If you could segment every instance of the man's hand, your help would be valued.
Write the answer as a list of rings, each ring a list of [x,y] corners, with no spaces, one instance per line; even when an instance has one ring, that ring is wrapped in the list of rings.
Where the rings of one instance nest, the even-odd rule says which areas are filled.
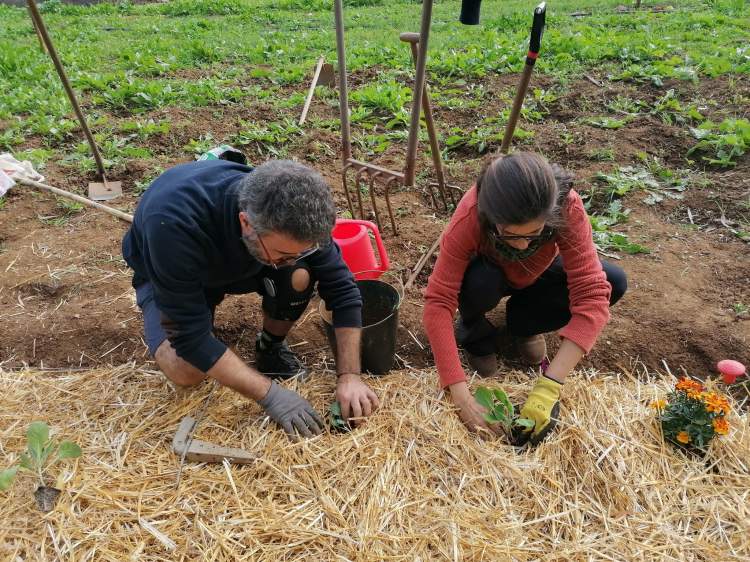
[[[354,418],[351,422],[356,426],[361,421],[355,418],[369,417],[379,406],[379,401],[376,394],[365,384],[357,374],[343,374],[338,377],[336,392],[336,398],[341,406],[342,417],[347,420]]]
[[[296,439],[296,432],[308,438],[323,432],[324,422],[308,401],[295,392],[284,388],[273,380],[266,396],[257,402],[275,422],[281,426],[292,439]]]
[[[543,430],[545,434],[554,427],[555,423],[551,418],[553,409],[559,400],[562,384],[546,376],[540,376],[537,381],[520,412],[520,416],[534,421],[532,439],[541,439]],[[532,431],[530,428],[526,433]]]
[[[454,403],[459,409],[459,416],[461,420],[468,429],[473,432],[477,432],[486,436],[494,436],[498,431],[498,429],[489,424],[484,417],[487,412],[487,410],[477,402],[471,393],[466,382],[464,381],[449,386],[451,397]]]

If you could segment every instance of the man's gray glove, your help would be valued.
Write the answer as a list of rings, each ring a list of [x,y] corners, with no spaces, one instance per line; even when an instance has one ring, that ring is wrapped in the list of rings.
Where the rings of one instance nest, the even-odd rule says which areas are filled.
[[[266,396],[257,402],[275,422],[281,426],[290,437],[296,438],[295,430],[305,437],[310,437],[322,433],[324,426],[324,422],[308,401],[295,392],[284,388],[272,381],[271,386]]]

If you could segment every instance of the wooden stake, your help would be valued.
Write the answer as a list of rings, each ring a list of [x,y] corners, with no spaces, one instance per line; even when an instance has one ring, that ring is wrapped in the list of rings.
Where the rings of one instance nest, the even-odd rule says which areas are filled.
[[[306,118],[314,93],[320,74],[324,61],[324,57],[321,56],[318,61],[315,70],[314,74],[300,118],[298,124],[301,125],[305,122]]]

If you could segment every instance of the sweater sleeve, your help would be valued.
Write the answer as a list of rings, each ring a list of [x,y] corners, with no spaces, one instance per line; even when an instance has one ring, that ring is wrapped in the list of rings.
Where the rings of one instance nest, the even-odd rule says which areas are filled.
[[[568,284],[571,318],[569,323],[559,331],[559,335],[574,342],[588,354],[591,350],[598,336],[609,319],[609,303],[611,287],[602,268],[593,239],[591,226],[580,196],[571,190],[565,210],[566,228],[559,234],[558,243]]]
[[[166,217],[155,215],[146,220],[144,225],[145,235],[144,261],[154,292],[155,303],[161,314],[161,323],[177,355],[203,372],[208,371],[224,353],[227,347],[213,335],[212,317],[199,277],[203,265],[193,242],[180,226],[176,225]]]
[[[353,327],[358,328],[362,326],[362,298],[353,276],[343,259],[338,246],[332,241],[308,258],[307,261],[318,284],[318,290],[321,297],[325,302],[327,308],[333,312],[333,324],[334,328],[345,327]]]
[[[472,193],[468,191],[441,237],[440,251],[434,269],[429,279],[425,295],[425,303],[423,317],[424,326],[432,349],[442,388],[467,379],[460,361],[453,325],[453,321],[458,305],[458,298],[465,271],[477,248],[479,233],[478,222],[472,219],[472,215],[475,211],[471,203]]]

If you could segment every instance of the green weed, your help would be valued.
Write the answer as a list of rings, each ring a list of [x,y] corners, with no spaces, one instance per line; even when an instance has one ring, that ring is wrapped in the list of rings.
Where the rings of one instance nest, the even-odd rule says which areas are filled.
[[[61,214],[44,216],[39,216],[39,220],[46,225],[59,227],[68,224],[71,218],[82,211],[84,207],[81,203],[61,197],[56,197],[57,207],[61,212]]]
[[[614,161],[615,159],[614,149],[610,147],[605,148],[601,148],[593,149],[589,154],[592,159],[596,161]]]
[[[670,89],[660,98],[653,104],[650,113],[658,117],[665,123],[671,125],[676,124],[683,125],[687,123],[704,121],[704,117],[695,106],[684,107],[680,101],[676,98],[675,89]]]
[[[710,164],[725,167],[735,166],[737,158],[743,155],[750,146],[750,122],[746,119],[726,119],[719,124],[709,121],[702,123],[699,127],[689,129],[698,142],[688,151],[688,155],[696,152],[709,153],[701,158]]]
[[[201,136],[197,139],[191,139],[184,148],[197,156],[202,154],[215,147],[217,143],[214,138],[210,133]]]
[[[169,133],[170,129],[170,123],[167,121],[163,121],[156,123],[152,118],[145,121],[127,121],[121,124],[120,131],[124,133],[130,133],[134,136],[140,139],[146,139],[153,135],[160,135]]]
[[[260,123],[240,121],[241,130],[234,138],[233,142],[242,145],[255,144],[260,154],[267,153],[278,157],[285,153],[283,145],[289,142],[303,133],[302,129],[298,126],[296,122],[290,119],[285,119],[280,122]]]
[[[351,92],[351,101],[366,110],[357,121],[364,121],[369,119],[371,115],[378,117],[386,121],[386,127],[390,129],[396,127],[409,125],[410,113],[405,109],[405,105],[411,102],[412,92],[411,88],[405,86],[391,77],[387,77],[372,84],[367,85]]]
[[[463,128],[455,127],[451,128],[448,135],[444,141],[444,146],[448,152],[457,150],[467,147],[474,149],[480,154],[484,154],[491,149],[499,147],[503,140],[505,124],[502,117],[491,117],[483,120],[481,125],[466,133]],[[512,137],[521,141],[529,139],[533,137],[533,132],[525,130],[517,126]]]
[[[624,127],[628,123],[629,119],[627,118],[618,119],[605,116],[588,118],[583,120],[584,123],[598,128],[615,130]]]
[[[153,171],[139,180],[136,181],[134,186],[133,193],[138,196],[143,194],[153,182],[156,178],[164,172],[164,168],[158,167]]]

